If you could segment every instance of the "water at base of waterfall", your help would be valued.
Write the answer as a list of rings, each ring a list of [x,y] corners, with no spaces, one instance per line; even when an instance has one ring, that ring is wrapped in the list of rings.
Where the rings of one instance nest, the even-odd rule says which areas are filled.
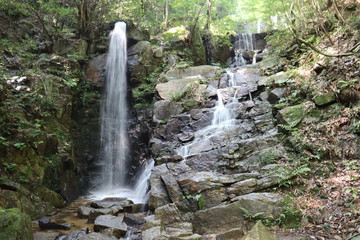
[[[154,160],[150,158],[145,164],[141,170],[136,177],[137,181],[134,187],[123,187],[108,189],[102,189],[91,191],[87,198],[93,200],[100,200],[105,198],[112,197],[126,198],[130,200],[134,203],[145,203],[149,200],[148,184],[148,180],[150,177],[152,168],[154,167]]]

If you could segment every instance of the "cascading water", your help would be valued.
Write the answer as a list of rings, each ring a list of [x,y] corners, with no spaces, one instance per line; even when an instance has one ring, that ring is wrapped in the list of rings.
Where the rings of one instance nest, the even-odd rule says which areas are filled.
[[[198,148],[199,144],[200,143],[204,145],[208,144],[208,140],[212,137],[216,136],[220,131],[225,131],[229,129],[234,126],[236,122],[235,118],[232,113],[228,107],[232,101],[238,101],[234,98],[230,100],[225,106],[224,102],[223,97],[220,90],[218,88],[217,93],[218,99],[216,103],[214,114],[211,125],[203,129],[196,132],[195,135],[195,140],[191,143],[183,146],[178,149],[177,154],[182,155],[180,156],[186,157],[194,154],[198,154],[200,148]]]
[[[93,184],[96,185],[95,190],[91,192],[91,198],[101,199],[107,197],[125,197],[136,202],[146,202],[147,187],[147,183],[153,163],[152,161],[147,162],[145,167],[137,177],[137,182],[133,188],[127,179],[128,166],[130,161],[129,156],[129,149],[127,125],[128,119],[126,66],[127,66],[127,47],[126,24],[122,22],[115,23],[114,29],[110,34],[110,40],[109,49],[106,66],[106,85],[105,98],[102,103],[100,115],[101,133],[101,141],[100,160],[99,164],[101,168],[100,174]]]
[[[127,55],[126,24],[122,22],[117,22],[114,29],[110,34],[110,44],[106,67],[106,98],[101,107],[101,157],[104,164],[102,168],[102,189],[111,191],[117,188],[125,186],[126,174],[126,169],[128,153],[127,118],[127,112],[128,110],[126,98],[127,86],[126,71]]]

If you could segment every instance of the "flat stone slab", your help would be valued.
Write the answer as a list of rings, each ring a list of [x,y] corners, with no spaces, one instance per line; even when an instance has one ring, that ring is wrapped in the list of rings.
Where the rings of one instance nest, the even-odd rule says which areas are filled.
[[[96,218],[94,224],[94,230],[95,232],[99,232],[103,230],[108,228],[112,228],[119,232],[121,232],[121,235],[125,235],[127,231],[127,225],[124,221],[123,223],[123,218],[110,215],[101,215]]]

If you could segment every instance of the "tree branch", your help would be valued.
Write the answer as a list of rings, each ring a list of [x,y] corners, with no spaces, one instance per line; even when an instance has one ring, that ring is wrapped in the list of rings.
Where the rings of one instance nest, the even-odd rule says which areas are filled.
[[[346,56],[359,55],[359,53],[352,52],[336,54],[332,54],[326,53],[322,51],[316,47],[312,44],[310,43],[298,36],[292,31],[294,36],[299,42],[303,43],[310,48],[316,52],[322,55],[329,57],[342,57]]]

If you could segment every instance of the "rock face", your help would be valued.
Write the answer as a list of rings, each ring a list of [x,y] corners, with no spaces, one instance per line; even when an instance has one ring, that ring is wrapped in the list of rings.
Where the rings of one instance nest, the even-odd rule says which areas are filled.
[[[286,160],[288,157],[285,149],[277,138],[277,130],[274,124],[270,100],[275,103],[284,93],[285,89],[281,88],[269,94],[260,92],[264,85],[264,79],[260,77],[258,68],[240,68],[231,70],[231,75],[221,73],[221,69],[210,66],[199,66],[182,69],[172,69],[163,76],[169,82],[158,84],[156,88],[162,100],[156,102],[153,120],[156,125],[151,141],[151,148],[156,164],[150,179],[150,192],[149,207],[155,211],[155,220],[146,221],[142,234],[143,239],[196,239],[203,234],[214,234],[220,239],[228,239],[237,234],[244,236],[244,232],[248,231],[253,224],[253,219],[279,219],[286,208],[285,198],[277,194],[262,192],[266,189],[294,176],[293,169],[276,163],[280,160]],[[190,99],[181,95],[175,99],[171,94],[185,91],[194,83],[204,85],[202,97],[195,100],[202,102],[189,109],[176,107],[186,103]],[[288,124],[298,124],[304,115],[288,113],[283,111],[279,113]],[[179,224],[190,226],[187,231],[180,233]],[[305,114],[309,106],[301,105],[301,108]],[[218,101],[213,100],[217,97]]]
[[[5,209],[7,210],[0,209],[0,239],[15,240],[32,240],[32,225],[30,217],[28,215],[21,213],[20,209],[14,208],[10,208],[12,209]]]
[[[205,84],[201,84],[201,82],[206,80],[206,78],[215,78],[216,74],[220,73],[220,68],[218,67],[203,65],[204,66],[190,67],[182,69],[176,68],[169,71],[163,77],[169,82],[158,84],[156,87],[156,89],[161,98],[167,100],[180,98],[186,94],[192,94],[194,100],[198,101],[202,100],[205,92],[206,86]]]

